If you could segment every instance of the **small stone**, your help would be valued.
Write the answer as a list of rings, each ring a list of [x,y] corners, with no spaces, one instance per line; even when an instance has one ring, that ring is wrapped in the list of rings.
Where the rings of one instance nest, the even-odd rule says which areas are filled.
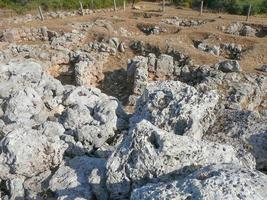
[[[222,71],[223,72],[227,73],[234,72],[240,72],[241,70],[241,68],[238,61],[234,60],[225,60],[227,61],[223,61],[219,63],[218,64],[218,69]]]

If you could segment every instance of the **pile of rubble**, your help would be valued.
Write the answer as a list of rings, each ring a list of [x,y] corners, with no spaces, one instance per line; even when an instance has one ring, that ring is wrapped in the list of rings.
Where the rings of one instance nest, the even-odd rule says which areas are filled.
[[[128,126],[127,122],[128,118],[124,112],[120,104],[115,98],[107,96],[97,89],[91,88],[68,86],[64,86],[58,81],[51,77],[44,74],[40,65],[33,62],[28,61],[20,64],[16,63],[11,63],[7,65],[1,65],[1,118],[0,171],[0,178],[1,182],[0,194],[3,193],[3,182],[9,193],[9,199],[15,199],[21,197],[37,199],[41,192],[45,190],[41,184],[51,178],[49,186],[52,190],[59,189],[53,181],[57,178],[65,166],[62,161],[64,155],[73,156],[84,156],[85,154],[92,153],[96,154],[98,158],[91,158],[98,163],[103,163],[102,158],[108,157],[113,142]],[[59,169],[56,174],[51,177],[52,170],[60,165]],[[0,198],[7,199],[5,195]]]
[[[221,27],[222,31],[223,31],[228,34],[238,35],[245,36],[255,37],[255,36],[259,37],[263,37],[267,35],[267,27],[265,26],[256,25],[244,24],[238,22],[234,22],[227,27]]]
[[[148,35],[159,35],[160,33],[167,32],[167,30],[159,26],[152,24],[138,24],[137,27],[143,32]]]
[[[266,135],[267,104],[266,99],[267,78],[262,75],[251,75],[243,74],[237,61],[224,61],[211,67],[193,67],[182,65],[171,56],[162,54],[158,57],[150,53],[149,57],[138,56],[129,63],[128,74],[129,80],[134,81],[134,91],[139,94],[134,114],[130,117],[125,112],[117,99],[106,95],[96,88],[80,86],[63,85],[57,80],[43,73],[44,67],[30,60],[18,63],[1,64],[0,91],[1,118],[0,135],[0,194],[2,199],[40,199],[44,198],[59,199],[152,199],[178,197],[185,198],[199,198],[203,195],[221,198],[225,197],[249,199],[257,194],[262,199],[266,198],[267,176],[255,169],[265,170],[267,166]],[[163,81],[153,81],[150,77],[156,77]],[[80,55],[84,60],[89,58]]]
[[[96,40],[86,44],[82,44],[87,32],[95,26],[113,29],[109,21],[101,20],[97,20],[93,23],[72,24],[74,29],[70,32],[61,33],[49,30],[45,26],[38,29],[29,29],[24,28],[18,29],[10,29],[3,31],[1,39],[7,45],[0,52],[0,61],[3,63],[7,63],[14,60],[34,59],[47,68],[44,70],[55,77],[61,76],[72,77],[73,83],[75,85],[82,85],[86,86],[95,85],[104,79],[103,67],[108,61],[109,56],[113,56],[120,52],[125,52],[126,48],[126,45],[116,37],[105,38],[100,40]],[[40,40],[45,41],[45,43],[32,45],[26,44],[16,44],[23,40],[26,41],[31,41]],[[27,31],[31,31],[28,34]]]
[[[1,38],[1,42],[10,42],[29,41],[43,40],[44,41],[51,41],[53,37],[57,37],[59,34],[53,31],[49,31],[47,28],[47,27],[36,28],[32,28],[20,27],[22,28],[17,28],[7,29],[2,32],[0,38]]]
[[[230,43],[224,43],[217,45],[211,45],[204,41],[195,41],[196,47],[197,48],[202,51],[210,53],[211,55],[218,56],[223,56],[226,58],[236,60],[241,60],[242,54],[246,49],[245,48],[244,50],[240,44]]]
[[[177,27],[181,26],[186,27],[190,27],[199,26],[211,21],[207,20],[191,19],[184,19],[176,16],[172,18],[169,18],[161,20],[162,23],[164,23],[177,26]]]
[[[29,14],[27,14],[23,16],[19,16],[8,18],[6,18],[0,21],[0,25],[9,24],[18,24],[31,22],[37,20],[41,20],[41,18],[39,14],[35,15]],[[45,19],[50,19],[63,18],[70,17],[79,16],[82,14],[80,10],[75,10],[77,11],[64,11],[48,12],[44,12],[43,15]],[[114,12],[114,9],[110,8],[105,8],[107,9],[83,9],[83,14],[86,15],[90,15],[94,13],[101,13]]]

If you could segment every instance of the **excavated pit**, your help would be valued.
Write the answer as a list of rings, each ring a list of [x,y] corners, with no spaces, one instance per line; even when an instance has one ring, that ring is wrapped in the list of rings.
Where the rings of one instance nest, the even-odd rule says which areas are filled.
[[[129,96],[131,95],[132,91],[131,92],[132,85],[130,84],[129,83],[127,79],[127,71],[124,69],[117,69],[119,70],[109,71],[104,73],[104,77],[105,77],[97,86],[102,92],[110,96],[113,96],[119,99],[121,103],[125,106],[127,105]]]
[[[137,28],[141,31],[147,35],[156,35],[171,34],[175,34],[179,32],[180,30],[181,29],[171,26],[164,26],[155,24],[145,23],[139,23],[138,25],[137,23]]]
[[[57,79],[64,85],[76,85],[74,70],[74,68],[73,64],[60,64],[62,65],[58,65],[51,68],[50,69],[48,73]]]

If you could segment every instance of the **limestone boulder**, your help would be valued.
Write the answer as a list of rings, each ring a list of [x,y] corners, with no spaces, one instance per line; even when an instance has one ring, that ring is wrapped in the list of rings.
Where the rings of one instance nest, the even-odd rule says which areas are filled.
[[[144,119],[146,119],[156,126],[173,134],[191,136],[200,140],[205,131],[212,125],[214,118],[214,109],[218,101],[218,96],[216,92],[212,91],[205,93],[197,91],[195,88],[179,81],[160,81],[149,83],[144,93],[137,103],[135,114],[131,119],[132,124]]]
[[[131,196],[131,200],[147,199],[145,200],[176,199],[203,199],[210,200],[215,199],[240,200],[238,199],[251,200],[255,199],[259,200],[267,198],[267,176],[264,174],[255,170],[244,168],[230,164],[223,164],[219,165],[211,165],[197,170],[185,178],[170,182],[165,182],[150,184],[134,190]]]
[[[120,145],[112,155],[107,162],[107,186],[111,199],[124,199],[128,197],[133,189],[140,187],[146,184],[164,179],[168,180],[172,177],[172,173],[176,172],[182,174],[186,174],[187,169],[193,168],[196,166],[205,166],[210,164],[229,163],[233,163],[240,166],[254,168],[255,166],[255,162],[252,156],[248,154],[241,156],[232,146],[204,141],[199,141],[187,136],[173,135],[154,126],[147,121],[143,120],[131,129]]]
[[[0,145],[2,161],[0,164],[2,167],[8,166],[11,174],[22,175],[22,176],[31,177],[37,174],[59,165],[62,161],[64,152],[67,146],[59,137],[54,136],[50,138],[42,134],[42,132],[28,127],[21,127],[17,126],[2,139]]]
[[[57,194],[59,200],[67,199],[71,199],[92,200],[97,196],[104,200],[107,199],[107,194],[105,188],[104,180],[105,176],[105,160],[96,158],[92,158],[85,156],[76,157],[68,161],[64,162],[60,165],[58,169],[52,177],[49,183],[49,188]]]

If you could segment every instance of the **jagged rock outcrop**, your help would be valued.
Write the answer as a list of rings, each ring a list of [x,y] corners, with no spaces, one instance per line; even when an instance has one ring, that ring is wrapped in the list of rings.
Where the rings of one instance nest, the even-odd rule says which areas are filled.
[[[1,161],[0,165],[8,167],[11,174],[24,176],[27,177],[31,177],[47,170],[51,168],[55,167],[60,164],[63,158],[63,154],[67,147],[66,143],[64,141],[60,140],[59,136],[54,135],[51,137],[44,135],[41,130],[35,130],[25,126],[21,127],[14,126],[12,131],[11,131],[2,139],[0,144],[1,156]]]
[[[256,158],[257,168],[263,170],[267,169],[267,134],[267,119],[254,112],[248,111],[244,111],[226,110],[220,114],[219,114],[218,118],[212,127],[207,133],[204,137],[205,139],[222,143],[233,145],[237,149],[245,150],[251,152],[254,157]],[[222,128],[222,124],[224,125]]]
[[[148,200],[173,199],[205,199],[209,200],[214,199],[229,199],[233,200],[244,199],[244,200],[263,199],[267,198],[267,176],[258,171],[240,167],[230,164],[225,164],[221,165],[213,165],[198,169],[187,177],[178,179],[178,180],[170,182],[170,181],[158,183],[150,184],[134,190],[131,196],[131,200],[135,200],[144,199]]]
[[[178,81],[160,81],[158,82],[153,82],[149,84],[137,104],[135,113],[131,120],[133,124],[140,120],[145,119],[149,121],[156,126],[171,133],[182,135],[191,136],[200,140],[205,131],[211,126],[215,117],[213,112],[218,100],[218,95],[213,91],[205,93],[199,92],[193,87]]]
[[[76,157],[67,161],[63,162],[59,167],[59,168],[52,177],[49,183],[49,188],[57,194],[57,199],[61,200],[66,199],[77,199],[90,200],[96,198],[106,200],[104,199],[108,199],[107,194],[104,183],[105,177],[105,160],[97,158],[92,158],[85,156],[80,157]]]
[[[211,46],[208,46],[210,45],[204,43],[200,43],[197,47],[199,47],[197,48],[203,51],[208,52],[213,55],[219,56],[220,54],[220,46],[215,45]]]
[[[251,25],[239,23],[240,22],[235,22],[231,24],[226,28],[225,33],[236,35],[246,36],[255,37],[256,33],[258,32],[255,28],[251,27]]]
[[[79,11],[67,12],[63,11],[44,13],[47,27],[34,22],[31,27],[27,22],[35,20],[40,20],[40,16],[26,15],[0,20],[0,27],[8,27],[0,32],[0,199],[6,200],[79,199],[89,200],[128,199],[254,199],[267,199],[267,176],[256,170],[267,173],[267,88],[266,67],[254,66],[260,71],[248,73],[249,61],[254,59],[259,65],[265,63],[264,48],[260,38],[266,36],[266,26],[258,23],[233,23],[226,29],[222,27],[221,30],[237,36],[228,36],[215,30],[211,33],[204,29],[218,25],[226,25],[227,21],[220,19],[186,19],[176,17],[164,19],[164,13],[146,12],[133,12],[130,26],[124,27],[128,19],[122,20],[119,12],[103,17],[92,17],[88,20],[77,18],[71,21],[63,18],[100,11],[85,9]],[[55,21],[59,26],[48,24],[50,19],[61,18]],[[123,66],[126,58],[130,58],[127,71]],[[200,50],[212,54],[211,58],[205,53],[196,54]],[[155,17],[150,25],[145,18]],[[11,24],[12,22],[26,25],[21,27]],[[219,59],[220,63],[208,65]],[[196,65],[206,61],[207,65]],[[144,33],[152,36],[145,38]],[[131,114],[125,114],[124,109]]]
[[[31,61],[30,61],[19,64],[13,63],[6,65],[1,65],[1,70],[2,76],[0,82],[0,98],[2,99],[1,104],[2,109],[5,123],[22,123],[26,125],[38,125],[46,121],[47,117],[51,114],[51,108],[45,106],[50,104],[56,96],[61,96],[63,92],[64,88],[59,81],[52,78],[43,74],[41,65]],[[53,106],[55,110],[59,104]]]
[[[103,66],[107,61],[108,55],[103,53],[99,54],[86,54],[79,52],[80,53],[77,52],[76,60],[78,60],[78,61],[75,65],[74,71],[75,75],[76,84],[80,86],[90,86],[95,84],[101,80],[103,79]]]
[[[225,60],[227,61],[223,61],[219,63],[218,64],[218,69],[224,72],[225,73],[236,72],[240,72],[241,70],[241,68],[238,61],[234,60]]]
[[[67,109],[63,113],[60,120],[64,126],[65,129],[71,131],[71,135],[78,141],[82,143],[85,151],[90,152],[101,147],[107,140],[115,136],[116,131],[121,131],[128,128],[128,123],[127,116],[122,109],[120,104],[117,99],[108,96],[104,94],[102,94],[100,90],[94,88],[90,89],[83,87],[78,87],[68,92],[63,103]]]
[[[50,194],[45,194],[52,189],[60,196],[72,198],[76,190],[76,197],[78,197],[82,187],[83,194],[88,196],[83,196],[85,199],[98,197],[103,199],[107,197],[103,188],[105,160],[100,158],[105,158],[113,152],[116,145],[116,140],[121,133],[128,128],[128,117],[124,112],[119,102],[116,98],[105,95],[99,89],[82,87],[68,86],[64,86],[58,81],[44,73],[41,65],[33,61],[26,61],[20,64],[14,63],[0,66],[1,73],[0,82],[0,103],[1,107],[0,112],[1,116],[0,125],[0,178],[1,182],[0,193],[3,193],[3,199],[17,199],[21,198],[34,199],[42,198],[43,195],[54,195]],[[53,175],[52,180],[62,179],[60,172],[53,174],[58,167],[63,173],[70,174],[68,181],[72,180],[71,174],[77,178],[76,186],[80,185],[80,181],[85,184],[75,190],[64,193],[56,183],[50,180]],[[92,166],[94,160],[98,166],[93,167],[90,176],[91,190],[87,191],[87,183],[88,178],[84,168],[79,169],[79,165],[83,166]],[[83,156],[80,161],[78,157],[73,161],[67,161],[69,156]],[[65,169],[65,165],[78,169],[68,172],[69,168]],[[84,155],[92,152],[96,154],[89,157]],[[52,185],[48,185],[49,181]]]
[[[242,166],[254,168],[254,160],[249,154],[243,157],[232,147],[228,145],[224,145],[203,141],[199,141],[187,136],[181,136],[168,133],[154,126],[147,121],[143,120],[131,129],[118,148],[109,159],[107,165],[107,187],[110,193],[110,199],[126,199],[130,194],[132,189],[137,188],[151,182],[170,178],[173,172],[182,173],[184,168],[192,166],[205,166],[214,163],[233,163]]]
[[[163,19],[162,22],[165,23],[177,26],[179,27],[180,26],[190,27],[199,26],[208,22],[208,20],[191,19],[184,19],[176,16],[172,18]]]

